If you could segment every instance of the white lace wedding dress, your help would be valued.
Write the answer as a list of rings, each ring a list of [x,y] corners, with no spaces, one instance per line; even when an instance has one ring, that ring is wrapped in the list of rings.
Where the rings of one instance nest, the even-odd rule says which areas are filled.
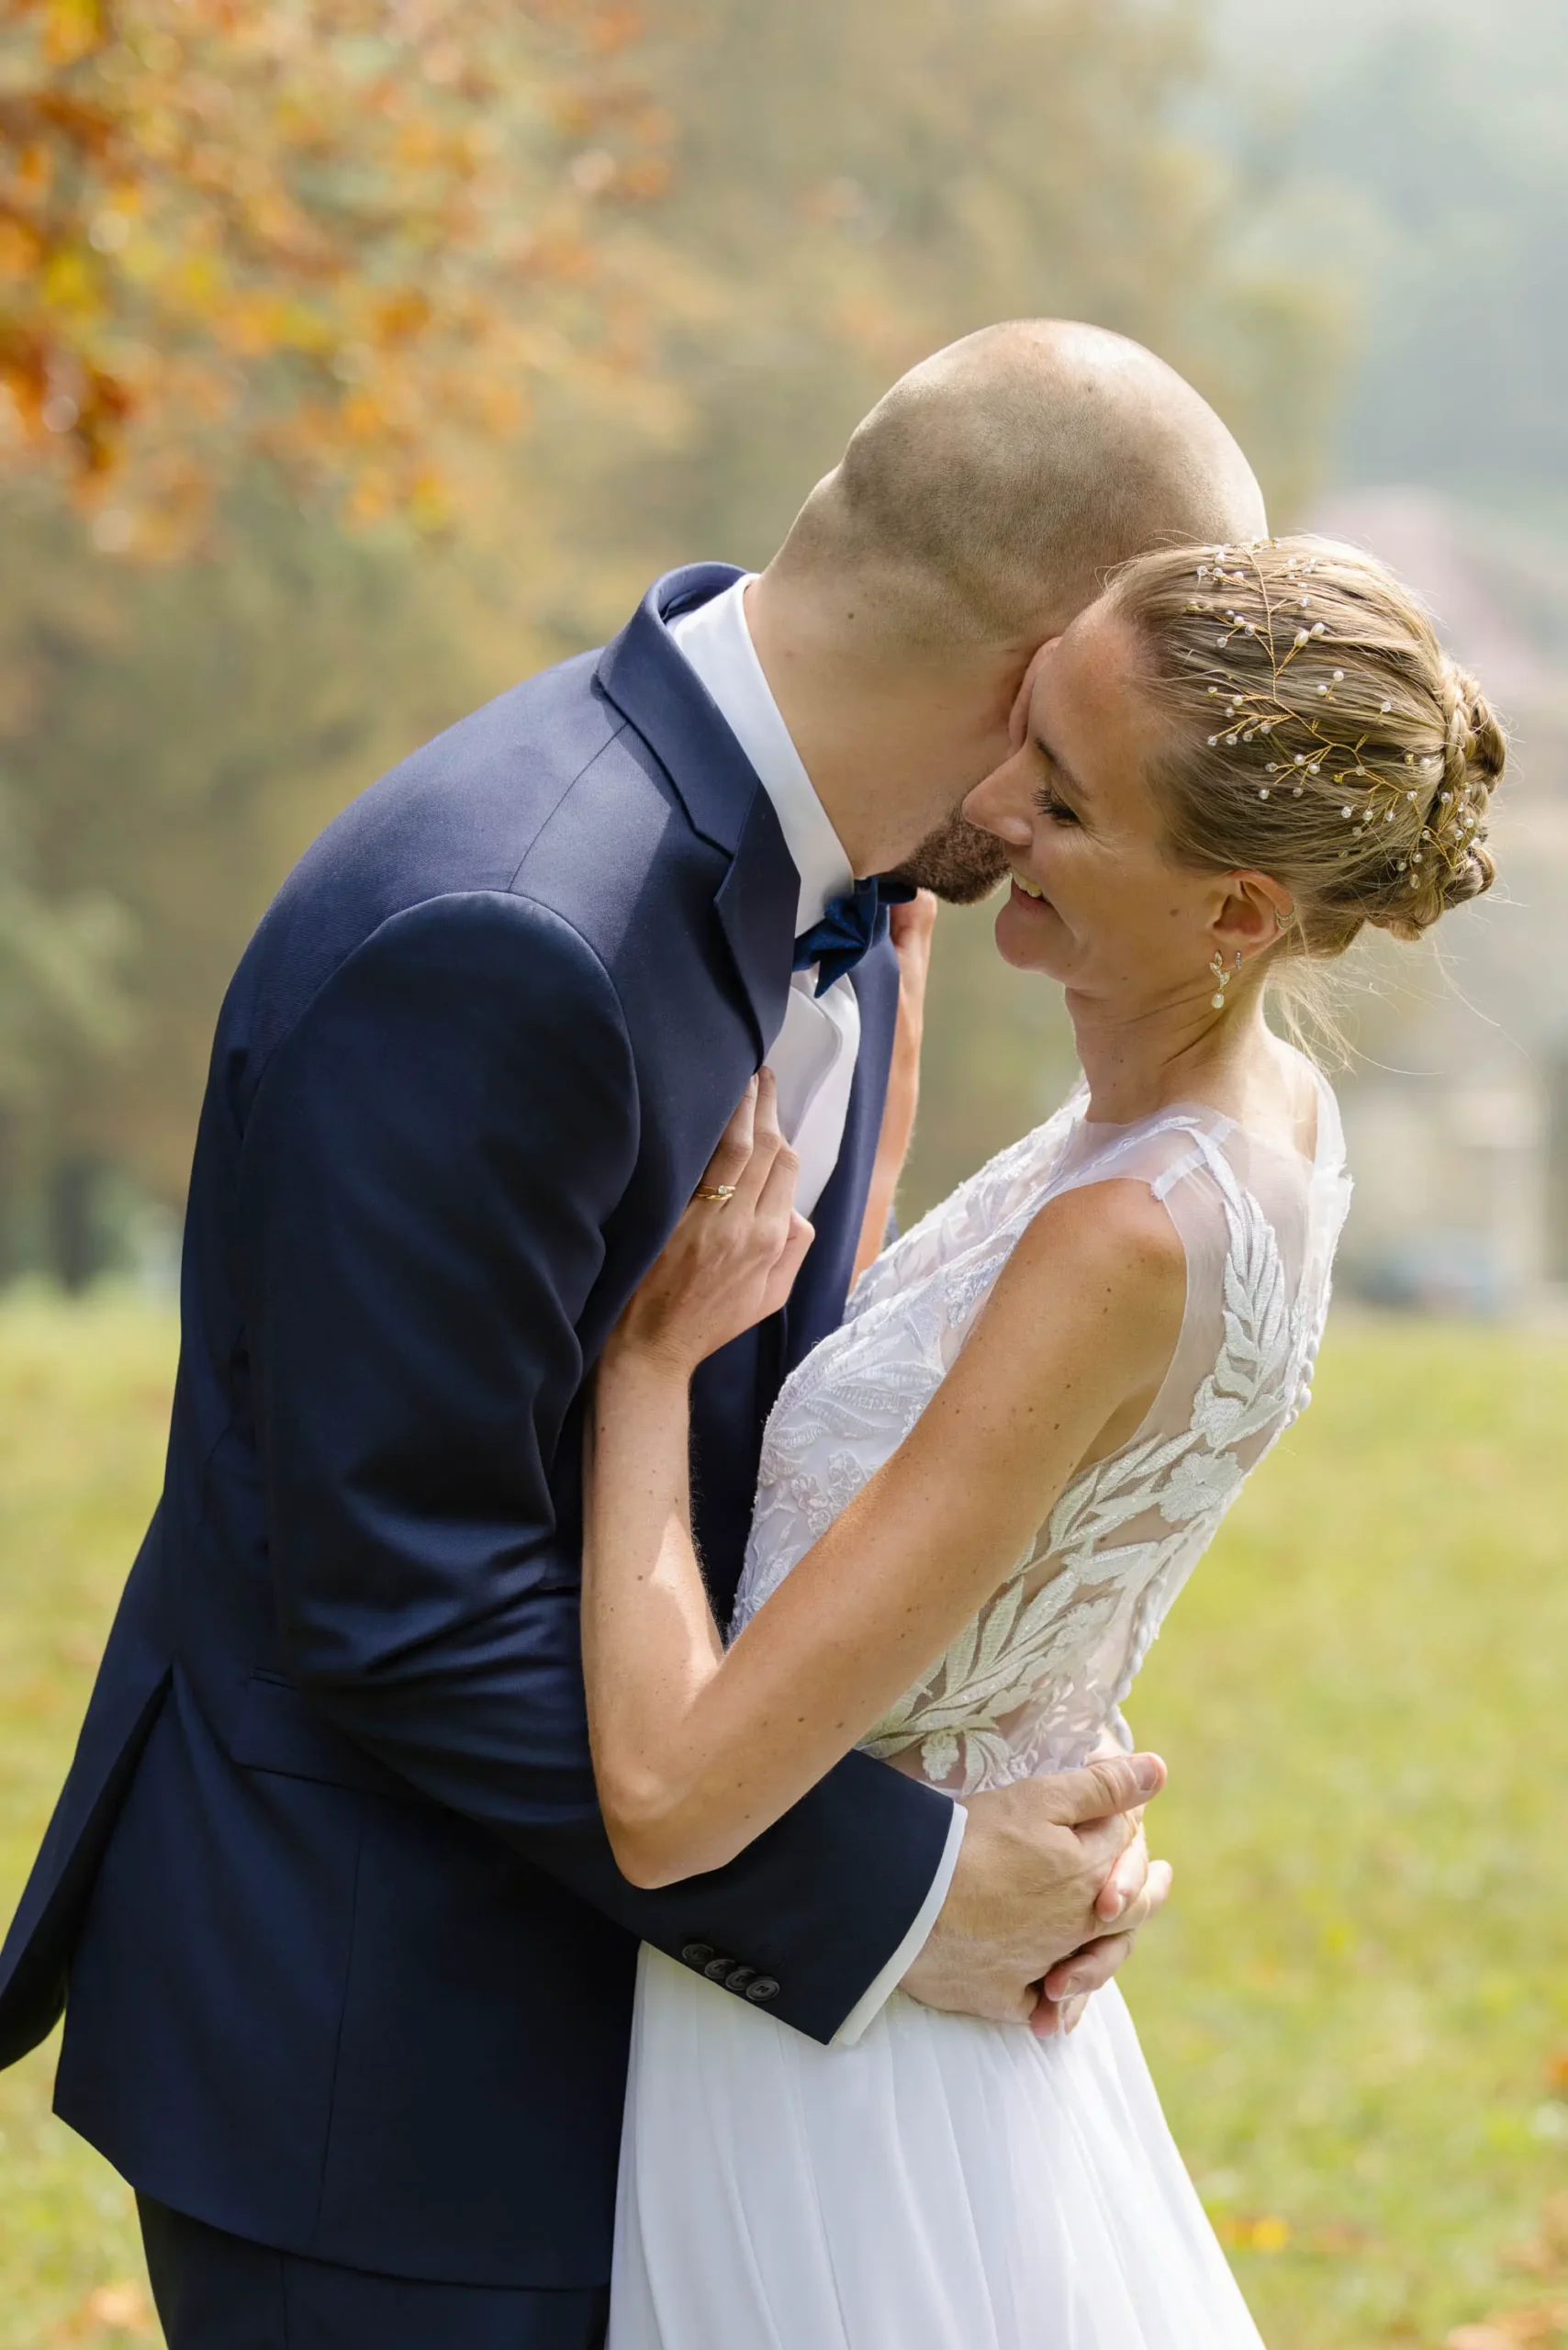
[[[658,1953],[642,1953],[619,2202],[610,2350],[1259,2350],[1259,2338],[1168,2131],[1120,1992],[1103,1990],[1065,2041],[927,2009],[897,1992],[855,2047],[824,2049]],[[1182,1108],[1121,1128],[1086,1121],[1081,1090],[1048,1123],[1001,1155],[883,1254],[855,1289],[845,1324],[791,1374],[769,1421],[735,1628],[749,1618],[910,1429],[946,1371],[1010,1251],[1043,1203],[1068,1189],[1115,1177],[1144,1180],[1167,1205],[1188,1255],[1187,1310],[1170,1371],[1144,1424],[1123,1448],[1075,1478],[1034,1543],[972,1624],[865,1742],[871,1751],[958,1796],[1081,1762],[1121,1720],[1118,1709],[1171,1603],[1248,1473],[1306,1402],[1349,1189],[1333,1095],[1316,1075],[1316,1156],[1275,1148],[1212,1110]]]

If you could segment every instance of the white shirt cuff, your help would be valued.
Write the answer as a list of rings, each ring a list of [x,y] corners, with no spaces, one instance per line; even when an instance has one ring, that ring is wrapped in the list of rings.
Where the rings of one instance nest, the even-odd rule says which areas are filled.
[[[927,1896],[902,1942],[834,2034],[830,2045],[835,2049],[856,2045],[918,1957],[929,1937],[948,1892],[967,1826],[967,1809],[956,1801],[946,1846]]]

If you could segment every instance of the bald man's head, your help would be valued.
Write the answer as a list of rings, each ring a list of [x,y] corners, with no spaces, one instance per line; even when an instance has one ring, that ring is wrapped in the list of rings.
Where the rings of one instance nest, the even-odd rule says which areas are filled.
[[[1104,574],[1131,556],[1164,543],[1228,542],[1262,536],[1266,527],[1261,494],[1241,450],[1214,410],[1175,372],[1139,345],[1094,327],[1051,321],[1018,321],[984,330],[946,348],[902,377],[856,430],[843,461],[812,492],[770,570],[782,582],[846,586],[857,595],[857,615],[894,650],[958,643],[1035,644],[1058,632],[1096,593]]]

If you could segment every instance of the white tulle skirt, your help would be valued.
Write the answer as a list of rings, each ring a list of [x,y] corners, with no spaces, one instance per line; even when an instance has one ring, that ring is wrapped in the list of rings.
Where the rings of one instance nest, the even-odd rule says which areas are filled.
[[[1040,2042],[1026,2031],[934,2012],[897,1995],[855,2049],[825,2050],[659,1953],[642,1952],[620,2187],[609,2350],[1260,2350],[1260,2339],[1167,2128],[1126,2009],[1114,1986],[1099,1994],[1070,2039]]]

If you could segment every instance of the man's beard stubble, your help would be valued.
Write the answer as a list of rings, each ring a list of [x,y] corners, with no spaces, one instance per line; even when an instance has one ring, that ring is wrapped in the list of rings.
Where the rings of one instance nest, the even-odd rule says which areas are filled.
[[[958,811],[927,834],[912,854],[889,878],[913,888],[929,890],[942,901],[957,905],[975,904],[991,893],[1007,873],[1009,861],[1005,846],[995,835],[970,824]]]

